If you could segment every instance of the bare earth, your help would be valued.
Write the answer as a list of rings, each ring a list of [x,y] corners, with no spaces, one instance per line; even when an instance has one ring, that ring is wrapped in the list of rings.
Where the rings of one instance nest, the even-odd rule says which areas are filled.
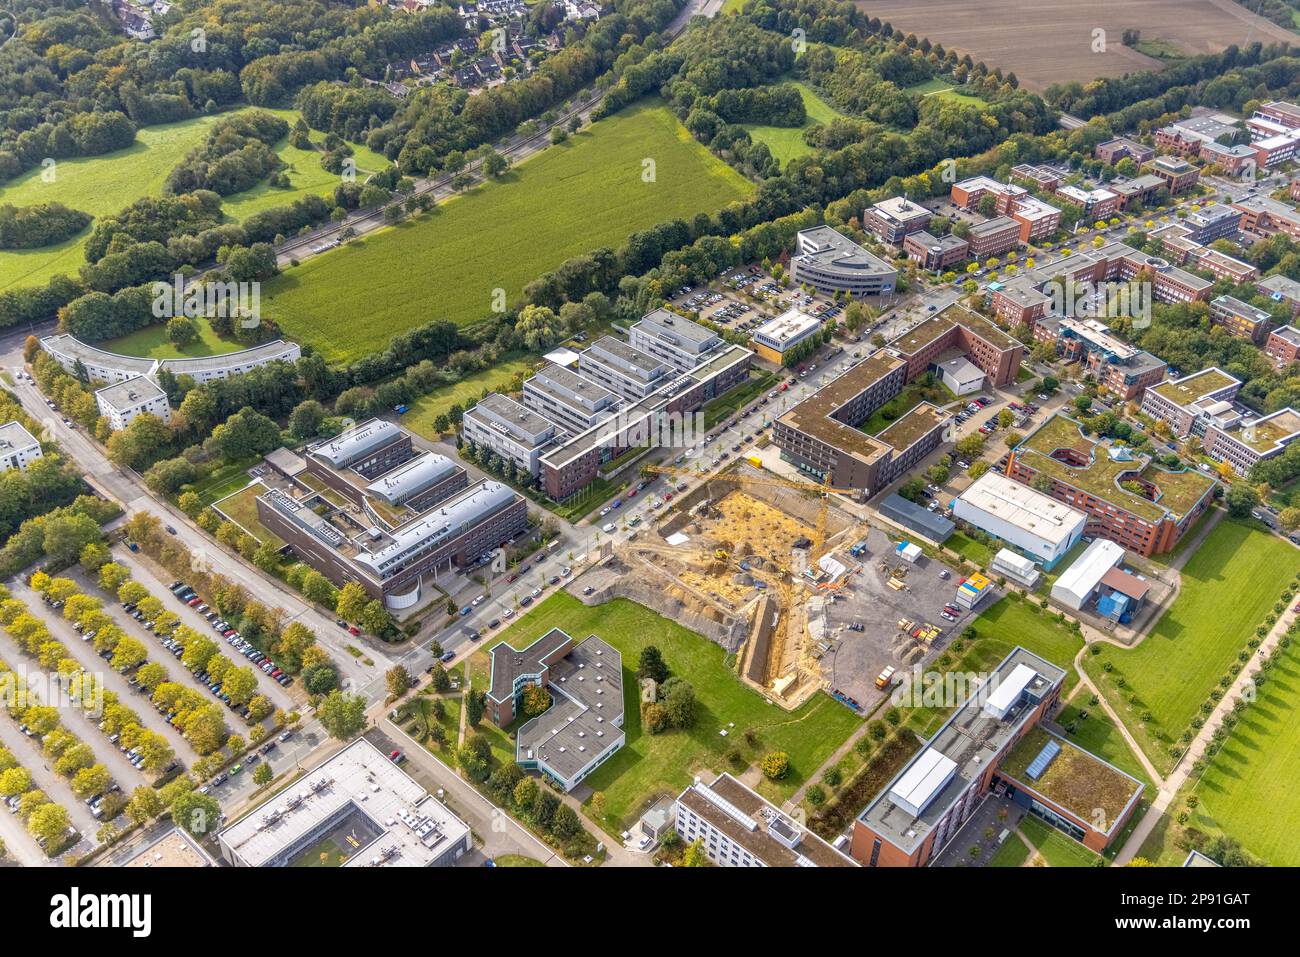
[[[1161,62],[1122,45],[1121,34],[1126,28],[1140,29],[1142,41],[1162,41],[1188,54],[1216,53],[1233,43],[1243,46],[1254,41],[1300,43],[1300,36],[1255,15],[1230,0],[1039,0],[1035,4],[1017,0],[857,0],[858,7],[904,31],[971,55],[974,60],[1015,73],[1026,89],[1041,91],[1051,84],[1160,68]],[[1105,52],[1093,52],[1093,30],[1105,29]]]

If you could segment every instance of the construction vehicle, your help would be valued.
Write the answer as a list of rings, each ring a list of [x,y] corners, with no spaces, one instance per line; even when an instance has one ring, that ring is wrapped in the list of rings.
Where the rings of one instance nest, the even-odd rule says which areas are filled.
[[[880,673],[875,680],[876,687],[883,690],[889,687],[893,682],[896,671],[896,667],[888,666]]]

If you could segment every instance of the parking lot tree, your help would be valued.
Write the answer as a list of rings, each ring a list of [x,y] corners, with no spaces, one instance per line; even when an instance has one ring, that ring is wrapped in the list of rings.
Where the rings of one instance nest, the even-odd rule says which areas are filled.
[[[183,733],[199,754],[206,755],[218,749],[226,738],[226,727],[221,707],[214,704],[190,710],[183,723]]]
[[[404,694],[411,688],[412,682],[410,674],[403,665],[398,664],[386,672],[385,679],[389,694],[395,697],[399,697]]]
[[[361,618],[364,609],[370,599],[364,588],[358,582],[347,582],[339,591],[335,610],[337,615],[342,619],[349,622],[358,622]]]
[[[222,679],[222,692],[230,697],[232,704],[241,705],[250,701],[257,689],[257,680],[254,672],[250,667],[231,668]]]
[[[1003,439],[1005,445],[1009,448],[1013,448],[1020,444],[1023,440],[1023,435],[1015,431],[1009,431],[1004,434]]]
[[[322,725],[331,736],[339,740],[348,740],[360,733],[365,725],[365,698],[357,694],[348,694],[336,689],[325,696],[317,711],[317,715]]]
[[[176,798],[172,805],[172,816],[174,821],[193,837],[202,838],[215,831],[219,825],[221,817],[219,804],[213,796],[190,790]]]
[[[200,671],[204,670],[208,662],[218,651],[218,647],[215,642],[201,635],[193,634],[185,643],[184,652],[181,659],[183,665],[191,671]]]
[[[66,599],[62,613],[65,620],[72,622],[79,622],[89,612],[102,608],[102,602],[95,597],[83,594],[75,594]]]
[[[132,668],[142,663],[148,656],[148,651],[142,641],[130,636],[125,636],[117,645],[110,660],[112,667],[119,670]]]
[[[979,455],[983,452],[985,444],[985,438],[977,432],[962,438],[955,445],[956,452],[962,456],[968,458],[972,458]]]
[[[165,667],[156,662],[147,662],[136,673],[137,682],[151,694],[157,686],[168,679],[168,673]]]
[[[49,802],[48,798],[42,789],[32,789],[20,795],[18,814],[25,822],[37,808]]]
[[[47,847],[54,848],[64,837],[70,825],[70,818],[66,809],[57,804],[47,802],[35,808],[28,817],[27,826],[30,834],[40,840],[44,841]]]
[[[79,563],[86,572],[94,574],[106,563],[111,560],[111,553],[107,545],[102,542],[92,542],[85,547],[79,557]]]
[[[38,736],[47,735],[60,725],[58,709],[48,705],[31,705],[22,712],[22,722]]]
[[[91,767],[95,762],[94,750],[87,743],[79,742],[66,749],[53,765],[55,771],[62,776],[70,778],[82,769]]]
[[[950,469],[948,465],[941,462],[930,466],[926,471],[926,476],[929,481],[934,484],[941,485],[947,482],[950,476]]]
[[[11,767],[0,773],[0,797],[9,798],[24,794],[31,786],[31,773],[21,767]]]
[[[161,600],[152,595],[148,595],[137,602],[137,607],[146,620],[151,622],[155,621],[161,614],[163,610],[163,606]]]
[[[244,753],[247,749],[247,742],[243,736],[236,734],[232,734],[225,743],[225,747],[230,756],[234,757],[238,757]]]
[[[73,513],[49,516],[43,524],[45,555],[55,562],[61,564],[69,564],[76,561],[82,550],[92,542],[101,540],[102,536],[99,526],[89,515]]]
[[[97,763],[91,766],[81,769],[74,776],[71,782],[71,788],[77,797],[84,800],[94,795],[104,792],[111,782],[111,777],[106,767],[101,763]]]
[[[137,603],[150,595],[147,588],[138,582],[128,579],[117,588],[117,597],[120,602],[127,603]]]

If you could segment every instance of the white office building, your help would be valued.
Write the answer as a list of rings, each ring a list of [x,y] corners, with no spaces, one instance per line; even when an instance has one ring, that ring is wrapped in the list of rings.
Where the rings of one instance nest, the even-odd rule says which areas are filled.
[[[684,318],[660,307],[645,315],[629,329],[629,342],[635,348],[656,358],[670,363],[679,372],[686,372],[697,367],[708,353],[722,344],[722,338],[707,327]]]
[[[857,863],[783,813],[775,806],[728,774],[723,773],[710,785],[697,778],[678,798],[673,809],[677,833],[686,844],[699,842],[709,860],[720,867],[856,867]]]
[[[535,476],[539,469],[538,461],[543,453],[554,444],[562,433],[551,421],[506,396],[494,392],[463,414],[462,431],[465,441],[472,442],[481,449],[489,449]]]
[[[103,387],[95,392],[95,397],[101,415],[107,419],[112,431],[124,429],[137,417],[146,413],[154,415],[165,424],[170,423],[171,411],[166,393],[152,380],[142,375]]]
[[[1033,489],[994,472],[988,472],[963,492],[954,503],[954,516],[1006,542],[1047,569],[1051,569],[1082,536],[1087,520],[1086,514]]]
[[[15,420],[0,426],[0,473],[15,469],[24,469],[33,461],[42,457],[42,450],[39,443],[22,424]]]

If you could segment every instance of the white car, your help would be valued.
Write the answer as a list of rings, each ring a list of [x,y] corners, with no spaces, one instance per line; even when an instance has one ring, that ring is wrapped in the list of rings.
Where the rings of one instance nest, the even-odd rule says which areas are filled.
[[[482,603],[486,599],[486,595],[481,594],[472,600],[471,605],[476,607]]]
[[[607,533],[614,533],[616,530],[616,526],[614,522],[609,522],[603,526],[602,530]]]
[[[599,513],[600,517],[604,517],[604,516],[608,515],[611,510],[611,506],[606,506],[601,509]]]

